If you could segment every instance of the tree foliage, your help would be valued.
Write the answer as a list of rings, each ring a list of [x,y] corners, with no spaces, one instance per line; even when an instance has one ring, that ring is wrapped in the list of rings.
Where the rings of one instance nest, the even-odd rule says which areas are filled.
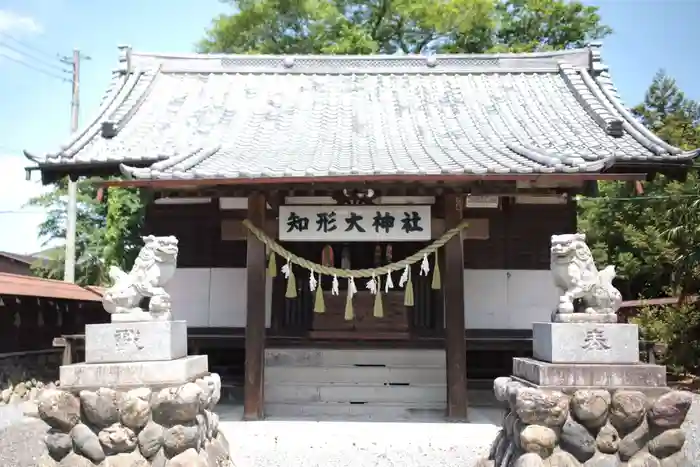
[[[652,298],[668,295],[684,294],[697,289],[700,258],[696,251],[700,241],[700,205],[698,199],[698,175],[692,170],[685,181],[679,181],[660,175],[652,181],[643,184],[644,193],[640,195],[635,184],[626,182],[608,182],[599,184],[599,197],[580,202],[580,227],[586,232],[596,259],[599,263],[614,264],[618,267],[621,290],[628,300],[640,297]],[[640,121],[670,144],[687,149],[700,147],[700,108],[697,103],[685,96],[673,79],[660,71],[654,78],[642,104],[632,110]]]
[[[107,269],[111,264],[124,268],[132,265],[139,242],[140,227],[143,217],[143,207],[137,191],[124,189],[111,189],[106,204],[101,200],[93,180],[80,180],[77,185],[76,252],[75,279],[79,285],[103,285],[108,282]],[[42,208],[47,211],[47,216],[39,227],[39,237],[45,239],[45,244],[65,244],[67,221],[67,181],[63,180],[53,185],[53,189],[40,196],[31,199],[28,205]],[[33,265],[34,273],[41,277],[59,280],[63,280],[64,272],[65,252],[64,248],[58,248],[50,260]]]
[[[600,184],[600,197],[580,203],[581,211],[580,223],[591,241],[593,254],[599,262],[616,264],[622,280],[618,284],[626,298],[672,296],[679,296],[679,305],[645,308],[632,320],[639,324],[642,337],[649,341],[663,344],[668,348],[662,358],[672,371],[680,373],[698,373],[700,353],[700,304],[685,302],[688,295],[697,294],[700,282],[700,193],[697,172],[691,171],[684,182],[661,176],[643,185],[644,193],[638,195],[633,184],[616,182]],[[698,103],[686,97],[673,80],[661,70],[654,78],[642,104],[632,109],[641,122],[669,143],[688,150],[700,147],[700,107]]]
[[[362,1],[338,0],[228,0],[234,13],[221,15],[215,19],[205,38],[198,45],[199,51],[208,52],[275,54],[380,54],[437,52],[446,53],[474,53],[508,51],[532,51],[582,46],[587,42],[603,38],[613,31],[602,23],[596,7],[586,6],[577,1],[555,0],[370,0]]]
[[[672,373],[679,374],[699,374],[700,370],[700,305],[696,303],[685,303],[680,305],[653,307],[644,307],[639,314],[633,321],[640,326],[641,334],[645,340],[666,346],[662,356],[663,363],[667,365]]]

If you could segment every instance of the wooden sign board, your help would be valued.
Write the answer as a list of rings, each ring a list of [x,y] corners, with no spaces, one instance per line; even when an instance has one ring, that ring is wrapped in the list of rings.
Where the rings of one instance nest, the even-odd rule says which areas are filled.
[[[358,205],[335,206],[321,205],[286,205],[279,208],[279,240],[286,241],[340,242],[368,242],[425,241],[431,239],[431,205],[384,205],[380,206]]]

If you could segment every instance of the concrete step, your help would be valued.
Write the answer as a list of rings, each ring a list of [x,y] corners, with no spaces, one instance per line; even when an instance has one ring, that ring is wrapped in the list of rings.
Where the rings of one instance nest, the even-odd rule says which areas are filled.
[[[413,420],[422,418],[431,419],[439,419],[445,415],[446,403],[417,404],[402,403],[398,404],[386,403],[367,403],[363,404],[347,403],[319,403],[265,403],[265,417],[290,418],[341,417],[345,420],[349,417],[359,417],[370,420]]]
[[[446,373],[444,368],[434,367],[373,367],[351,366],[316,367],[292,367],[270,366],[265,368],[265,384],[269,385],[295,383],[304,384],[320,383],[353,384],[359,383],[366,384],[404,384],[421,385],[425,384],[446,385]]]
[[[360,384],[327,384],[323,385],[299,384],[265,384],[265,402],[276,403],[293,403],[326,402],[349,403],[354,402],[377,403],[425,403],[429,404],[436,403],[446,403],[446,387],[442,385],[425,385],[391,386],[380,384],[370,385]]]
[[[445,350],[417,349],[311,349],[306,348],[298,349],[265,349],[265,366],[295,366],[318,367],[345,365],[356,365],[406,367],[416,366],[445,368]]]

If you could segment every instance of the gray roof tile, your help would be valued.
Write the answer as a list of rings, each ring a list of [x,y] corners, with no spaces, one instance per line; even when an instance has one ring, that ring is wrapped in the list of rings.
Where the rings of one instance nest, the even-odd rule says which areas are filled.
[[[61,151],[34,159],[42,165],[120,163],[125,176],[145,179],[240,178],[416,174],[520,174],[596,172],[618,161],[685,161],[697,155],[669,146],[642,126],[624,108],[604,66],[600,63],[597,48],[555,53],[420,57],[368,56],[170,56],[126,53],[97,117]],[[137,162],[153,164],[145,168],[133,167]]]

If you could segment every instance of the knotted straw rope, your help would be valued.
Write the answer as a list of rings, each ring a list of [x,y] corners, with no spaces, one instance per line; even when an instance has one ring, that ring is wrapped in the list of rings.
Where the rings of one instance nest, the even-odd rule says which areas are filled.
[[[287,250],[246,219],[243,224],[257,239],[267,246],[270,250],[291,262],[316,273],[326,276],[335,276],[345,278],[369,278],[390,273],[396,271],[403,271],[405,267],[413,264],[423,259],[424,255],[429,255],[435,252],[463,230],[469,224],[465,219],[457,226],[447,231],[438,239],[431,244],[402,260],[391,264],[376,268],[351,270],[347,270],[331,267],[324,266],[307,260],[292,253]]]

